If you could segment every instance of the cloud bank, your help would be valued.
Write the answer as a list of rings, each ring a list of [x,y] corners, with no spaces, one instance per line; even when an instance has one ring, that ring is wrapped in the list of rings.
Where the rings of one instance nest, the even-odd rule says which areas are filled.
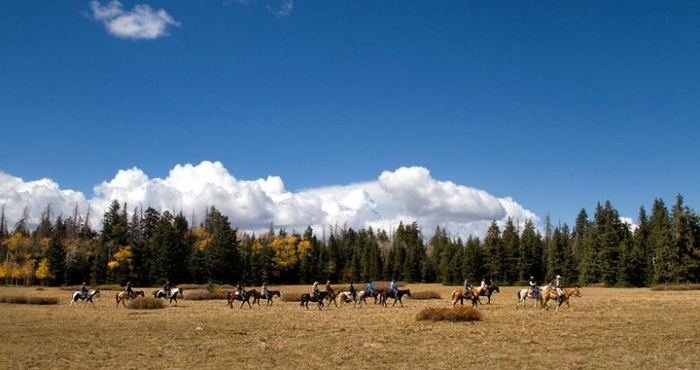
[[[508,217],[522,221],[528,219],[538,223],[538,217],[510,198],[498,198],[482,190],[432,178],[428,169],[421,167],[402,167],[392,171],[385,171],[374,181],[288,192],[281,177],[272,176],[255,180],[238,180],[219,162],[205,161],[197,165],[176,165],[165,178],[152,178],[136,167],[119,171],[113,178],[94,187],[94,196],[89,200],[80,192],[60,189],[59,185],[48,179],[26,182],[19,178],[0,172],[0,202],[11,229],[25,210],[29,212],[30,224],[36,224],[49,204],[55,216],[71,217],[77,207],[83,218],[90,209],[92,228],[100,229],[101,219],[114,199],[127,204],[127,211],[131,212],[137,207],[152,207],[162,212],[183,213],[190,221],[201,222],[207,209],[213,206],[229,217],[232,225],[243,231],[256,232],[269,230],[271,222],[274,227],[302,232],[310,225],[319,236],[325,228],[344,227],[392,230],[401,222],[408,223],[415,221],[422,227],[425,236],[430,237],[437,226],[443,227],[454,237],[482,236],[493,219],[503,223]]]
[[[108,32],[113,35],[123,38],[138,39],[154,39],[168,35],[167,31],[169,26],[179,26],[180,24],[163,9],[156,11],[147,5],[135,5],[130,11],[125,11],[119,1],[114,0],[103,6],[97,1],[90,2],[90,7],[92,10],[92,19],[103,22]]]

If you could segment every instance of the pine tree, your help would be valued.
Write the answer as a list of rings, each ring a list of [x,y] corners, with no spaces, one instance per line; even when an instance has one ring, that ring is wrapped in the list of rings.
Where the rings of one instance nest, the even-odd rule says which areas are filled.
[[[487,273],[476,278],[479,280],[490,276],[491,280],[505,282],[507,279],[505,265],[505,254],[499,226],[494,219],[488,229],[484,238],[483,245],[483,249],[486,257]]]
[[[652,283],[657,284],[670,283],[679,281],[679,277],[675,275],[678,263],[678,257],[673,248],[673,242],[671,232],[671,224],[667,208],[662,200],[656,199],[653,204],[651,217],[649,224],[649,242],[653,255],[653,261],[652,259],[654,273]]]

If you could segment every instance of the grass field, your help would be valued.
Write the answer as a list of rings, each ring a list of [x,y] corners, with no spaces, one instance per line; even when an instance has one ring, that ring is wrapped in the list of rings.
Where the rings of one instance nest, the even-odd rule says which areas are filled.
[[[571,298],[571,311],[564,307],[558,312],[533,309],[528,300],[528,309],[516,309],[518,287],[501,287],[501,293],[495,293],[490,306],[480,306],[482,321],[460,322],[417,321],[417,313],[428,307],[450,307],[449,294],[455,288],[438,285],[408,285],[412,292],[438,292],[443,299],[420,300],[404,298],[404,307],[383,308],[378,305],[318,309],[311,304],[308,311],[294,302],[284,302],[277,298],[273,307],[229,308],[225,300],[196,301],[180,299],[177,307],[151,310],[115,308],[115,291],[103,291],[101,297],[95,299],[95,309],[80,302],[77,308],[69,306],[71,292],[54,288],[45,289],[0,287],[0,296],[58,297],[59,305],[44,305],[0,303],[0,369],[177,369],[272,368],[434,369],[471,368],[508,369],[521,368],[630,369],[635,368],[700,369],[700,291],[654,291],[643,289],[581,288],[582,298]],[[309,287],[276,287],[285,295],[307,292]]]

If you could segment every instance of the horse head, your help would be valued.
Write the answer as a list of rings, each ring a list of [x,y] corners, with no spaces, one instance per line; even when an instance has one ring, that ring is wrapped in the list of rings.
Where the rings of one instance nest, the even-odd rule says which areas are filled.
[[[580,291],[578,286],[575,286],[575,287],[571,289],[571,294],[569,295],[575,296],[580,298],[581,296]]]

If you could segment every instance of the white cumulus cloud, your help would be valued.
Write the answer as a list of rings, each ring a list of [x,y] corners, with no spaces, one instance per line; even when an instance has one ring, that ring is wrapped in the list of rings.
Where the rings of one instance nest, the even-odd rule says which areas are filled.
[[[282,0],[280,4],[276,5],[269,5],[271,4],[266,5],[266,9],[271,13],[277,17],[283,17],[288,15],[292,12],[293,8],[293,0]]]
[[[172,16],[162,9],[156,11],[149,6],[144,4],[134,6],[131,10],[125,11],[121,3],[117,0],[113,0],[106,5],[102,5],[97,1],[90,2],[90,7],[92,10],[92,19],[103,22],[108,32],[118,37],[136,39],[154,39],[168,35],[168,27],[181,25]]]
[[[464,237],[484,235],[492,219],[502,223],[509,217],[522,221],[529,219],[538,222],[537,216],[510,198],[498,198],[482,190],[432,178],[428,169],[421,167],[404,167],[381,173],[377,180],[346,185],[308,189],[293,192],[286,189],[283,180],[277,176],[251,180],[237,180],[220,162],[205,161],[197,165],[176,165],[165,178],[150,178],[137,167],[120,171],[111,179],[95,186],[93,199],[86,200],[82,193],[58,188],[58,184],[46,179],[28,182],[0,172],[0,205],[5,205],[7,218],[16,222],[26,207],[35,224],[49,203],[59,213],[71,215],[79,203],[83,215],[89,206],[93,226],[99,228],[101,219],[114,199],[126,205],[128,213],[137,208],[152,207],[162,212],[183,213],[190,220],[201,222],[208,208],[214,206],[229,218],[232,225],[244,231],[266,231],[272,222],[274,227],[301,232],[311,225],[318,235],[326,228],[344,227],[392,230],[401,222],[406,223],[417,222],[423,229],[424,235],[429,237],[437,226],[446,228],[451,235]]]

